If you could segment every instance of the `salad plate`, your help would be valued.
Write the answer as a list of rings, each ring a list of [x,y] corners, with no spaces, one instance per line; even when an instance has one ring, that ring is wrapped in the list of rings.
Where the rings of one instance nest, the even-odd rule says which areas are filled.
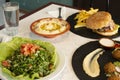
[[[51,43],[39,40],[34,40],[27,38],[17,37],[13,37],[12,39],[6,42],[4,42],[0,43],[0,52],[1,52],[0,56],[3,56],[1,57],[0,58],[0,79],[5,80],[14,80],[12,79],[18,80],[22,79],[23,80],[48,80],[53,79],[53,80],[59,77],[60,73],[62,73],[63,69],[64,71],[65,64],[66,60],[65,62],[65,58],[64,54],[61,53],[60,50],[56,49]],[[49,56],[51,55],[48,60],[50,60],[49,64],[50,63],[48,66],[50,67],[51,66],[50,71],[47,71],[50,73],[44,76],[42,76],[41,77],[40,72],[38,72],[40,76],[39,78],[34,77],[32,78],[29,76],[28,78],[28,75],[30,75],[30,73],[27,73],[26,75],[22,74],[21,74],[17,76],[15,76],[16,74],[11,71],[5,68],[7,67],[3,65],[3,61],[9,59],[9,61],[11,56],[14,57],[12,56],[16,53],[12,53],[14,52],[14,50],[18,49],[21,44],[25,44],[28,43],[26,44],[31,43],[34,45],[36,44],[42,47],[39,49],[44,50],[45,50],[49,52],[50,53]],[[32,56],[31,57],[33,60],[34,58],[35,57],[35,60],[40,57],[37,57],[37,58],[34,56],[33,55],[35,54],[30,54],[32,55],[24,55],[28,57],[28,56]],[[41,57],[42,59],[45,58],[45,55],[42,55]],[[41,64],[37,64],[37,68],[34,69],[37,69],[40,65]],[[46,56],[48,56],[48,53],[46,53]],[[36,76],[36,72],[35,75],[31,75],[34,76]],[[44,71],[45,66],[44,68],[42,68]],[[37,56],[38,51],[36,54]],[[47,63],[45,62],[42,64]],[[43,47],[44,49],[41,48]],[[3,46],[4,44],[4,48]],[[39,62],[38,60],[37,62]],[[24,63],[23,65],[25,65]],[[44,64],[46,65],[48,64]],[[50,65],[52,64],[52,66]],[[27,77],[25,76],[27,75]],[[4,54],[5,53],[7,54]]]

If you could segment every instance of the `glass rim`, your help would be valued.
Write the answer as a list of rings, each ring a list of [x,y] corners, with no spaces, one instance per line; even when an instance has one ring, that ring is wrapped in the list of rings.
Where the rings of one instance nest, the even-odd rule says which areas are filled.
[[[12,6],[19,6],[19,3],[17,2],[7,2],[3,4],[3,7]]]

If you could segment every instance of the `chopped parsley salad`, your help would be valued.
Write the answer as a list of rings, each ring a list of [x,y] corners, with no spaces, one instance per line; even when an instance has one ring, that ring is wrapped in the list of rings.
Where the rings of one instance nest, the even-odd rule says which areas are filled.
[[[56,66],[56,61],[57,61],[56,57],[56,52],[55,47],[51,44],[47,42],[45,42],[38,40],[32,40],[27,38],[15,37],[10,41],[1,43],[0,44],[0,67],[2,67],[2,71],[10,75],[13,79],[18,80],[31,80],[38,79],[42,77],[44,77],[48,75],[53,72]]]

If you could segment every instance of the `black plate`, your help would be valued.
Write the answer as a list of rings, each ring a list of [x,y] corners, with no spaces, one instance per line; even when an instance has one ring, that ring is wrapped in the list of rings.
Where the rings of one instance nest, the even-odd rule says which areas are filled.
[[[72,57],[72,66],[75,73],[80,80],[107,80],[106,76],[104,72],[103,68],[106,63],[110,61],[113,62],[117,60],[113,58],[111,52],[114,50],[112,49],[105,50],[105,52],[98,58],[98,62],[100,66],[100,75],[97,77],[93,78],[89,76],[84,72],[82,64],[83,64],[83,60],[86,55],[94,50],[98,48],[100,48],[100,46],[98,42],[99,41],[91,41],[93,42],[86,43],[86,44],[79,47],[74,53]]]
[[[73,14],[67,18],[67,20],[70,23],[71,27],[70,30],[72,32],[76,34],[87,38],[98,39],[98,38],[101,38],[106,36],[102,36],[98,34],[93,32],[92,30],[85,27],[81,27],[81,28],[74,28],[75,24],[76,24],[76,20],[74,19],[75,18],[76,14],[78,14],[78,13]],[[111,36],[107,38],[115,38],[118,37],[120,35],[120,29],[119,31],[118,34],[115,35],[114,36]],[[115,21],[116,23],[117,21]],[[117,19],[116,20],[117,20]]]

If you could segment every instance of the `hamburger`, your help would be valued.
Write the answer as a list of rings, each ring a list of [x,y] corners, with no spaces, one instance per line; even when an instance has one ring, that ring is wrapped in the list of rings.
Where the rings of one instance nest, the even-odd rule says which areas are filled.
[[[115,33],[119,33],[118,32],[119,25],[115,24],[113,20],[112,21],[112,17],[110,13],[108,12],[102,11],[100,11],[90,16],[86,21],[86,27],[93,30],[95,32],[101,35],[106,36],[111,36],[117,34]]]

